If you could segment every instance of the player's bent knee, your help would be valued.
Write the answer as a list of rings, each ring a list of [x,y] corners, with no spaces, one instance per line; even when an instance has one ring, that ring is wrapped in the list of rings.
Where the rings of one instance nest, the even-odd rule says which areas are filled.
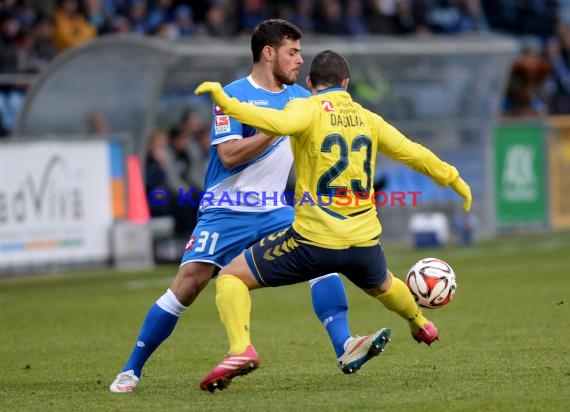
[[[373,288],[367,289],[363,289],[366,293],[373,297],[377,297],[383,294],[389,290],[392,284],[392,280],[393,276],[388,270],[387,274],[382,282],[377,286]]]
[[[248,286],[249,290],[257,289],[262,287],[255,278],[251,272],[250,272],[244,276],[241,277],[241,280]]]
[[[381,288],[381,286],[379,286],[375,288],[366,289],[362,288],[363,291],[369,295],[373,297],[377,297],[384,293]]]
[[[231,261],[228,265],[221,269],[220,276],[225,275],[232,275],[236,277],[241,280],[250,290],[259,288],[261,286],[255,278],[249,267],[245,258],[244,254],[242,253]]]

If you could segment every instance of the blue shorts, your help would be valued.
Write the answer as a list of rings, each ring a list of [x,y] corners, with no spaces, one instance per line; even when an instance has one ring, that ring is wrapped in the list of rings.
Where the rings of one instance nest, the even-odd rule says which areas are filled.
[[[386,260],[381,246],[379,242],[371,246],[355,246],[344,249],[330,249],[314,245],[310,243],[291,228],[289,228],[262,239],[246,250],[245,257],[249,267],[260,285],[273,287],[293,284],[302,282],[334,272],[340,272],[358,287],[365,289],[371,289],[379,286],[386,279],[387,273]]]
[[[181,267],[189,262],[204,262],[213,264],[220,268],[226,265],[244,250],[263,237],[286,228],[290,226],[294,218],[294,209],[290,207],[283,207],[271,211],[263,212],[238,212],[227,209],[210,209],[200,215],[196,226],[187,243],[181,262]]]

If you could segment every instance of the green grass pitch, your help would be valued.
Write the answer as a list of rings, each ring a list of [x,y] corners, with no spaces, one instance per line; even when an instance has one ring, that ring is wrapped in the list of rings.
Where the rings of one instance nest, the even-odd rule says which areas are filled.
[[[570,233],[501,238],[472,247],[416,250],[385,247],[389,266],[400,279],[417,259],[430,256],[446,259],[456,271],[459,286],[454,301],[444,308],[426,312],[440,329],[442,339],[431,347],[413,342],[404,321],[347,282],[352,334],[366,334],[385,326],[392,327],[393,339],[386,352],[369,362],[356,375],[343,375],[336,366],[334,353],[325,332],[312,313],[308,284],[253,291],[252,336],[263,366],[249,376],[236,378],[227,390],[213,394],[199,391],[198,382],[227,351],[226,337],[216,315],[213,284],[209,285],[189,311],[184,314],[172,336],[149,361],[136,393],[124,395],[109,394],[108,386],[128,356],[148,307],[163,293],[177,269],[170,265],[145,273],[120,273],[109,271],[93,271],[0,280],[0,411],[62,410],[79,411],[160,410],[241,411],[570,411]]]

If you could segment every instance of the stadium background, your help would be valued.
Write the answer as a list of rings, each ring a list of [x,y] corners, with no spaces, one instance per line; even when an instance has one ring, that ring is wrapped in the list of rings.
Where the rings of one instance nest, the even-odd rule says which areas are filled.
[[[191,90],[202,80],[228,81],[248,73],[250,63],[248,40],[252,26],[266,17],[285,17],[297,23],[305,33],[303,46],[306,60],[325,47],[347,54],[353,67],[351,91],[359,102],[381,114],[407,134],[457,166],[471,186],[475,199],[471,215],[463,215],[452,190],[438,188],[427,178],[382,158],[374,178],[385,193],[421,191],[417,203],[381,207],[385,241],[420,244],[468,243],[506,232],[562,230],[570,227],[570,194],[565,177],[569,166],[569,109],[570,2],[563,1],[381,0],[373,1],[305,0],[284,2],[246,1],[121,1],[115,0],[7,1],[0,8],[2,34],[0,112],[5,137],[0,142],[4,155],[19,167],[3,162],[0,207],[4,235],[0,231],[0,267],[4,273],[70,266],[114,263],[119,266],[176,260],[195,221],[183,217],[196,212],[191,206],[175,207],[178,187],[202,189],[210,117],[208,101],[194,97]],[[51,175],[45,174],[59,150],[42,151],[42,142],[73,141],[75,145],[94,140],[108,143],[109,159],[86,173],[73,166],[58,179],[57,162]],[[170,184],[170,204],[151,208],[149,224],[143,198],[154,188],[167,186],[165,180],[156,179],[156,170],[170,167],[156,161],[162,151],[168,151],[179,177],[177,188]],[[110,199],[103,212],[92,201],[80,176],[96,171],[111,183],[95,197]],[[38,159],[18,160],[19,153],[37,153]],[[86,210],[75,217],[68,211],[85,204]],[[74,205],[66,194],[75,191],[77,200]],[[139,190],[143,179],[145,195]],[[33,190],[43,184],[43,192]]]
[[[568,314],[570,223],[570,29],[570,0],[304,0],[292,1],[234,0],[173,1],[169,0],[3,0],[0,5],[0,310],[1,335],[0,406],[1,410],[221,410],[356,410],[568,410]],[[218,325],[211,285],[181,320],[181,327],[145,368],[145,377],[134,397],[112,397],[107,387],[128,351],[147,307],[165,289],[176,271],[176,260],[192,222],[181,221],[174,210],[146,209],[146,193],[153,188],[152,152],[165,149],[187,160],[179,179],[198,188],[203,174],[210,119],[209,102],[193,97],[192,90],[202,80],[227,81],[248,73],[250,63],[248,40],[252,26],[266,17],[285,17],[304,30],[305,74],[309,57],[326,47],[348,55],[354,72],[350,88],[355,98],[458,167],[474,190],[473,214],[457,214],[461,203],[450,190],[441,190],[422,177],[381,158],[375,178],[384,191],[422,190],[418,206],[386,206],[379,209],[385,229],[384,242],[390,267],[399,277],[420,257],[437,256],[449,262],[458,274],[458,294],[449,306],[430,314],[442,332],[442,341],[432,347],[419,346],[409,338],[405,324],[384,311],[370,310],[373,303],[352,285],[347,285],[352,330],[359,334],[390,325],[394,339],[386,353],[352,377],[339,374],[324,333],[312,315],[305,284],[253,294],[256,348],[262,353],[263,369],[214,396],[199,393],[197,382],[223,352],[223,330]],[[450,235],[441,237],[441,216],[442,212]]]

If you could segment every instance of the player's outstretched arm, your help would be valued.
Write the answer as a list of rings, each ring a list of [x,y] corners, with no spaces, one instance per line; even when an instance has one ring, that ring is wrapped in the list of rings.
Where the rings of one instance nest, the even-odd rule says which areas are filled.
[[[378,117],[379,139],[379,151],[386,154],[393,159],[403,163],[417,171],[430,177],[438,184],[442,186],[451,186],[456,193],[463,197],[464,201],[463,208],[467,213],[470,209],[472,200],[470,188],[460,176],[456,168],[438,158],[433,152],[421,145],[408,139],[394,127],[382,119]]]
[[[296,134],[310,126],[311,116],[311,110],[295,108],[288,104],[284,110],[279,110],[267,108],[257,107],[251,104],[241,102],[235,98],[230,98],[223,89],[220,83],[216,82],[203,82],[195,89],[195,94],[210,94],[213,101],[228,115],[241,122],[249,125],[269,135],[291,135]]]
[[[459,175],[456,180],[450,185],[455,192],[464,198],[463,208],[465,212],[469,212],[471,207],[472,199],[471,191],[469,186]]]

